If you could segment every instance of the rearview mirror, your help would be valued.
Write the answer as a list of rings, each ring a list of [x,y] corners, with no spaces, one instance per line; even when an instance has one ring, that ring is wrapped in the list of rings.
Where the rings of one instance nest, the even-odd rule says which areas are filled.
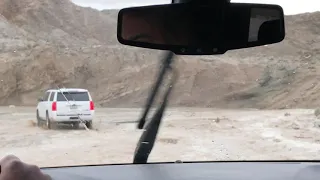
[[[42,102],[43,100],[42,96],[41,98],[40,96],[38,99],[38,102]]]
[[[285,36],[284,15],[281,6],[275,5],[237,3],[230,3],[225,11],[219,11],[219,9],[209,6],[198,6],[188,3],[172,4],[149,6],[126,8],[119,11],[118,18],[118,29],[117,36],[118,40],[121,44],[139,47],[163,50],[170,50],[177,54],[192,55],[201,55],[222,54],[229,50],[245,48],[270,44],[281,42]]]

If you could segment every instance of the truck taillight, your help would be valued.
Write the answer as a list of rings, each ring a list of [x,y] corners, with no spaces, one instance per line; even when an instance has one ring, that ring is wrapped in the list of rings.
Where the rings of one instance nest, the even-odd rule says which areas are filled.
[[[94,110],[94,102],[92,101],[90,101],[90,110]]]
[[[52,102],[52,111],[56,111],[57,109],[57,103],[56,102]]]

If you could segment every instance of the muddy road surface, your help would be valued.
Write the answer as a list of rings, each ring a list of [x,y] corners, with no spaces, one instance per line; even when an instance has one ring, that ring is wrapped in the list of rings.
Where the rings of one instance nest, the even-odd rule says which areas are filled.
[[[184,161],[205,160],[270,160],[279,159],[283,160],[292,159],[320,159],[320,129],[314,126],[315,121],[314,110],[271,110],[267,111],[253,110],[231,110],[188,108],[172,108],[167,111],[155,146],[150,158],[152,162],[180,160]],[[25,161],[36,164],[42,167],[110,163],[130,163],[141,131],[136,129],[135,121],[139,119],[142,109],[125,109],[97,108],[93,130],[87,131],[83,129],[75,130],[69,127],[61,127],[55,130],[46,130],[35,125],[35,107],[0,107],[0,156],[15,154]]]

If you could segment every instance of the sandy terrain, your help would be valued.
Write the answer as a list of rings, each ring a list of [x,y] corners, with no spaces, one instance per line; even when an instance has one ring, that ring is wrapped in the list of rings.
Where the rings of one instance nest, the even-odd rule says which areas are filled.
[[[187,108],[175,108],[167,111],[155,148],[149,161],[174,161],[179,159],[184,161],[197,160],[238,160],[279,159],[320,159],[320,139],[319,135],[320,129],[314,127],[315,118],[313,110],[275,110],[271,111],[245,110],[230,110]],[[0,156],[12,153],[17,155],[27,162],[35,163],[42,167],[49,166],[109,163],[127,163],[132,162],[132,157],[140,131],[135,129],[134,121],[138,119],[141,109],[98,109],[95,121],[95,130],[89,131],[83,130],[73,130],[63,126],[58,130],[47,130],[36,127],[31,122],[35,120],[35,108],[18,107],[14,108],[2,107],[0,111]]]

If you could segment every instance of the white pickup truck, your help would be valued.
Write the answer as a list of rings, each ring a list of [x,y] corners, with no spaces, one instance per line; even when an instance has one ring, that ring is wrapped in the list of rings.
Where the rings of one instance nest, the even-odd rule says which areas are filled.
[[[42,98],[39,98],[36,113],[38,127],[45,123],[46,128],[51,129],[52,125],[61,124],[70,124],[77,128],[82,121],[90,130],[92,127],[92,123],[94,115],[94,103],[90,94],[88,90],[84,89],[77,89],[66,88],[62,89],[53,89],[47,90]]]

